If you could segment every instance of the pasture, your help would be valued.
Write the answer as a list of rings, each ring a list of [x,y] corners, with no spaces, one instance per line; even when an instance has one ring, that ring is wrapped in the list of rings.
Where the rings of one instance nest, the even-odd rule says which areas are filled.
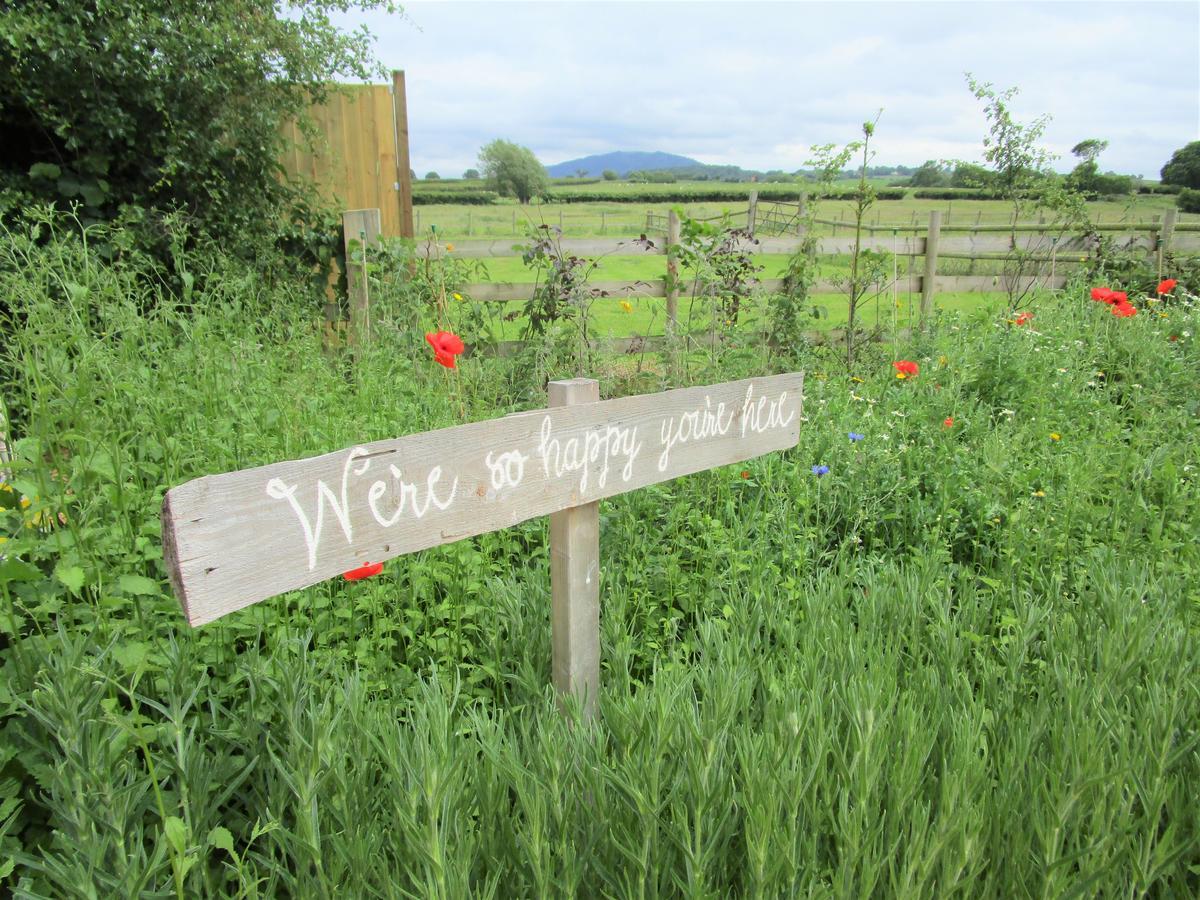
[[[600,504],[602,693],[595,727],[572,726],[556,710],[550,682],[549,552],[544,518],[396,559],[367,581],[333,580],[261,603],[198,630],[187,629],[163,575],[159,509],[165,489],[196,477],[545,406],[545,380],[576,375],[577,360],[547,340],[509,359],[474,355],[452,370],[436,365],[420,334],[445,324],[428,305],[413,328],[411,281],[375,270],[373,342],[344,352],[322,347],[318,298],[301,282],[271,279],[213,247],[177,259],[193,277],[186,299],[145,256],[98,257],[119,235],[58,222],[55,234],[29,227],[0,235],[0,292],[9,299],[3,354],[13,454],[0,549],[2,879],[19,896],[905,896],[1194,896],[1200,889],[1200,552],[1194,539],[1200,520],[1200,313],[1192,285],[1123,319],[1087,297],[1092,271],[1033,299],[1034,325],[1016,326],[987,306],[945,310],[928,333],[865,347],[851,369],[839,348],[731,339],[682,359],[593,357],[605,398],[799,368],[809,375],[797,448],[621,495]],[[917,362],[918,376],[898,379],[894,360]]]

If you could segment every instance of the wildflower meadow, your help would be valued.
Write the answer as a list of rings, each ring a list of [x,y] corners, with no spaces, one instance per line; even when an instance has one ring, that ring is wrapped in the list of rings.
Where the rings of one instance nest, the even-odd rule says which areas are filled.
[[[536,346],[509,359],[471,351],[458,323],[432,313],[414,329],[398,285],[378,275],[372,342],[331,353],[296,281],[262,274],[216,247],[179,253],[186,294],[145,256],[118,253],[121,231],[46,218],[0,239],[5,401],[12,456],[0,496],[0,879],[14,896],[340,897],[593,896],[1194,896],[1200,889],[1200,428],[1200,306],[1184,282],[1147,293],[1094,270],[1014,311],[942,316],[903,340],[860,344],[852,368],[839,348],[802,344],[782,350],[746,331],[687,360],[596,355],[590,362],[605,399],[786,371],[806,373],[797,447],[622,494],[600,503],[601,695],[590,725],[560,714],[550,682],[550,562],[544,517],[359,569],[189,629],[165,577],[159,509],[168,488],[199,477],[544,407],[546,380],[575,375],[578,359]]]

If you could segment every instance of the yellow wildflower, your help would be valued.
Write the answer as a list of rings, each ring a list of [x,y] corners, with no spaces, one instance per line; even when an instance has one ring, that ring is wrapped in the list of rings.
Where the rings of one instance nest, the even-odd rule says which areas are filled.
[[[947,355],[940,355],[938,360],[939,366],[945,366],[947,363]]]
[[[1042,490],[1038,490],[1033,492],[1033,496],[1039,498],[1045,497],[1045,492]]]
[[[864,379],[857,376],[851,376],[850,380],[854,383],[864,383]]]
[[[896,378],[902,380],[906,379],[907,377],[905,373],[901,372],[897,372],[896,374]]]
[[[20,509],[26,509],[31,506],[31,502],[29,498],[23,495],[20,500]]]
[[[1051,441],[1057,442],[1061,440],[1061,435],[1058,433],[1050,433],[1049,437]]]
[[[632,304],[627,300],[620,300],[620,306],[623,311],[627,313],[632,313],[633,309]]]
[[[454,252],[454,245],[451,243],[447,243],[445,247],[446,251],[449,252]]]
[[[455,291],[452,295],[455,300],[458,301],[462,301],[463,299],[462,295]]]

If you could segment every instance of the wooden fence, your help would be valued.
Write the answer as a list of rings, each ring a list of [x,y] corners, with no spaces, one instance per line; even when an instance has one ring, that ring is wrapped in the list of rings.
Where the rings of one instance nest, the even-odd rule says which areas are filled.
[[[381,232],[385,237],[414,236],[412,194],[404,72],[395,71],[390,85],[341,85],[325,104],[314,106],[308,111],[318,133],[315,148],[294,121],[284,126],[284,134],[292,146],[280,161],[286,173],[312,180],[327,200],[345,209],[377,208],[380,212]]]
[[[941,225],[941,211],[932,211],[924,234],[900,234],[897,228],[877,229],[891,234],[875,234],[871,228],[861,238],[859,249],[885,251],[898,257],[923,258],[921,272],[912,265],[884,288],[920,295],[921,324],[928,321],[938,292],[992,292],[1024,291],[1036,286],[1061,289],[1067,282],[1066,270],[1096,249],[1092,235],[1070,234],[1050,236],[1042,223],[1016,225],[1015,238],[1011,226],[948,229]],[[596,237],[559,239],[556,244],[563,253],[584,257],[619,256],[665,256],[663,277],[650,280],[589,281],[586,288],[608,298],[660,297],[666,300],[666,333],[676,333],[679,283],[673,246],[679,243],[679,222],[675,212],[668,213],[665,233],[648,233],[645,240]],[[1200,224],[1176,225],[1175,210],[1168,210],[1163,221],[1104,227],[1122,249],[1162,255],[1168,252],[1200,252]],[[1010,261],[1014,251],[1021,251],[1026,260],[1040,264],[1037,273],[939,275],[938,259],[963,259],[975,261]],[[535,287],[532,283],[493,281],[464,285],[461,292],[478,302],[528,301]],[[453,241],[454,257],[476,259],[519,257],[523,250],[510,239],[470,239]],[[757,255],[789,255],[802,249],[803,238],[792,236],[760,236],[744,245],[747,252]],[[827,236],[817,239],[817,255],[847,255],[853,252],[855,239],[849,236]],[[345,214],[347,241],[362,240],[368,244],[376,240],[370,227],[363,227],[362,210]],[[417,244],[417,255],[426,259],[446,255],[446,249],[431,239]],[[821,282],[809,287],[809,295],[843,293],[845,284]],[[367,308],[365,295],[351,297],[351,309],[366,327]],[[784,279],[761,279],[757,285],[767,293],[784,289]],[[755,221],[752,207],[747,212],[750,229]],[[630,338],[631,347],[641,346],[642,338]]]

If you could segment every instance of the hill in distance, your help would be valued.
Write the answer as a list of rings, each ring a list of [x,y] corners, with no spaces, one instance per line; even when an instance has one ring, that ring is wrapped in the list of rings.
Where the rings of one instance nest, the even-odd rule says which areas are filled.
[[[622,178],[632,171],[652,171],[704,169],[704,164],[688,157],[662,152],[630,151],[617,151],[604,154],[588,156],[555,164],[547,167],[549,175],[556,178],[575,176],[580,170],[586,170],[586,177],[599,178],[605,170],[613,170]]]

